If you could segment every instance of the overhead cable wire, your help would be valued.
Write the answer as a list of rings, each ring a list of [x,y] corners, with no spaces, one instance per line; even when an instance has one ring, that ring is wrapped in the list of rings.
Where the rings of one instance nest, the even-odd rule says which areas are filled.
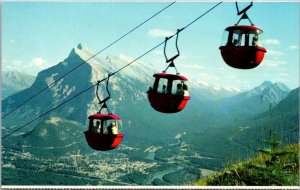
[[[110,77],[124,69],[136,61],[149,53],[164,43],[165,42],[161,42],[161,43],[152,48],[143,54],[126,65],[114,72],[108,75],[110,76],[103,78],[103,79],[98,81],[94,84],[83,90],[75,95],[69,99],[54,107],[42,114],[38,116],[34,119],[25,124],[13,131],[7,134],[3,137],[2,136],[2,140],[9,136],[25,127],[30,124],[42,117],[46,115],[56,109],[70,101],[87,91],[89,90],[100,83],[106,80]]]
[[[167,9],[171,6],[177,2],[175,1],[166,6],[162,9],[157,12],[147,19],[120,37],[95,54],[70,70],[66,72],[66,73],[62,75],[56,80],[51,83],[23,102],[7,113],[2,116],[1,118],[3,119],[31,100],[33,99],[44,91],[50,88],[51,87],[56,83],[71,73],[90,60],[94,58],[98,55],[112,46],[128,35],[132,32],[146,23],[159,14]]]
[[[85,92],[89,90],[98,84],[104,81],[115,74],[119,72],[138,60],[154,50],[166,42],[164,41],[163,41],[149,50],[144,53],[135,59],[119,69],[114,72],[109,74],[109,76],[102,79],[103,80],[96,81],[98,82],[94,84],[87,88],[88,89],[83,90],[69,99],[56,106],[44,113],[38,116],[34,119],[27,123],[23,125],[17,129],[9,133],[3,137],[2,136],[2,140],[6,138],[16,132],[30,124],[40,118],[44,116],[63,105],[77,97]],[[222,1],[221,1],[204,13],[198,17],[181,29],[181,31],[187,28],[198,20],[205,15],[214,9],[222,3]],[[168,38],[170,39],[176,35],[177,34],[173,34],[173,35]]]
[[[34,119],[25,124],[13,131],[9,133],[2,137],[2,140],[6,138],[16,132],[30,124],[42,117],[46,115],[56,109],[70,101],[87,91],[94,87],[97,83],[89,87],[84,90],[83,90],[79,93],[75,95],[69,99],[54,107],[42,114],[38,116]],[[105,80],[104,78],[103,81]]]
[[[164,41],[160,43],[143,54],[131,62],[124,66],[119,69],[111,74],[111,76],[127,67],[127,66],[131,65],[131,64],[139,59],[152,51],[157,48],[161,45],[165,43],[165,41]],[[182,31],[184,30],[197,21],[205,15],[211,11],[222,3],[222,1],[218,3],[207,11],[195,19],[184,27],[179,30]],[[177,35],[176,33],[172,35],[173,36],[168,37],[168,40],[172,38]]]

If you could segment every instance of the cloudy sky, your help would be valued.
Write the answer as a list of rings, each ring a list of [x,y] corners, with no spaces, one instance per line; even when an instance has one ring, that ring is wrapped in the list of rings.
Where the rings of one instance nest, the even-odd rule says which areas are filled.
[[[39,71],[54,65],[63,60],[67,57],[71,49],[81,43],[97,52],[172,2],[153,2],[149,3],[143,2],[95,2],[91,3],[83,2],[2,2],[2,70],[19,70],[36,76]],[[224,28],[233,25],[240,19],[236,14],[235,2],[225,2],[180,33],[179,40],[179,47],[181,55],[175,62],[181,74],[185,75],[191,80],[198,81],[204,83],[241,89],[247,89],[258,85],[267,80],[274,82],[282,82],[293,88],[299,87],[299,2],[290,3],[286,2],[254,2],[254,6],[247,12],[254,24],[264,30],[264,45],[268,51],[262,64],[255,69],[247,70],[242,70],[231,68],[224,63],[220,54],[219,48],[221,44]],[[209,3],[199,2],[177,2],[160,14],[110,48],[103,52],[100,56],[113,55],[124,55],[134,58],[138,57],[164,40],[165,36],[169,36],[175,33],[177,29],[182,28],[216,4],[218,1]],[[164,70],[166,66],[163,54],[163,46],[161,46],[140,60],[155,66],[158,71]],[[169,44],[171,52],[174,41],[170,40]],[[240,7],[244,7],[248,4],[241,3]],[[249,24],[246,20],[241,24]]]

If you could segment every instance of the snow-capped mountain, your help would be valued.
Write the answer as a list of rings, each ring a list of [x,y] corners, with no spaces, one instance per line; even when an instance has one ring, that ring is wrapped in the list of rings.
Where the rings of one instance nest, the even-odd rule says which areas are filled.
[[[152,66],[141,61],[137,61],[128,67],[110,77],[109,87],[111,94],[111,98],[108,103],[110,111],[121,116],[126,136],[152,141],[166,141],[173,138],[174,135],[187,131],[196,131],[203,127],[210,125],[217,125],[224,120],[221,118],[237,117],[259,113],[268,110],[270,102],[278,102],[286,96],[288,92],[288,88],[284,85],[279,83],[270,85],[269,83],[265,83],[259,87],[249,91],[239,93],[237,89],[231,89],[190,82],[190,94],[192,98],[184,110],[176,114],[164,114],[154,111],[148,103],[146,91],[153,83],[154,79],[152,75],[157,72]],[[31,87],[26,89],[7,98],[2,102],[2,113],[6,113],[14,108],[42,89],[50,85],[52,86],[24,105],[3,120],[3,134],[31,121],[40,115],[44,113],[76,95],[91,86],[111,73],[123,67],[134,60],[126,55],[100,57],[99,56],[93,57],[96,52],[80,44],[77,47],[72,49],[68,57],[58,64],[40,72]],[[96,88],[92,88],[76,98],[49,113],[45,118],[54,117],[75,121],[82,124],[82,132],[86,127],[87,117],[91,114],[96,113],[100,108],[95,93]],[[106,97],[105,81],[100,84],[99,94],[102,99]],[[20,132],[27,132],[33,129],[40,120],[36,121],[22,129]],[[83,64],[67,76],[53,84],[52,83],[65,74],[79,65]],[[263,94],[264,106],[260,106],[260,99]],[[180,127],[186,125],[186,121],[193,121],[184,129]],[[275,91],[279,98],[272,100]],[[171,131],[172,135],[164,136]],[[200,122],[195,122],[195,118]],[[217,120],[212,118],[220,118]]]
[[[235,96],[223,99],[218,102],[221,108],[222,112],[226,115],[236,118],[241,118],[245,119],[268,110],[277,105],[281,101],[286,98],[290,90],[285,84],[281,83],[273,83],[269,81],[265,81],[260,85],[248,91],[242,92]]]
[[[223,87],[215,85],[212,85],[198,81],[197,81],[193,83],[192,84],[192,88],[194,88],[198,96],[200,96],[205,99],[208,100],[217,100],[234,96],[241,92],[239,89],[231,87]]]
[[[259,114],[243,123],[243,122],[238,124],[240,127],[237,133],[232,136],[231,139],[236,142],[238,142],[246,147],[246,146],[253,147],[258,147],[262,142],[262,138],[268,139],[270,135],[270,130],[278,135],[277,137],[280,141],[281,145],[299,142],[299,87],[290,92],[281,102],[264,112]],[[274,86],[269,81],[267,86]],[[245,141],[245,139],[249,139],[251,136],[251,141]],[[243,126],[248,126],[244,128]]]
[[[99,80],[103,79],[107,74],[117,70],[127,64],[129,58],[124,56],[103,58],[99,56],[90,59],[95,53],[89,48],[79,44],[76,48],[72,49],[68,57],[63,61],[56,65],[38,73],[35,81],[31,87],[13,95],[7,98],[3,103],[2,111],[4,113],[12,109],[45,87],[51,85],[53,86],[43,92],[38,96],[16,111],[3,121],[4,126],[8,125],[13,126],[19,124],[19,119],[24,122],[32,120],[33,116],[37,116],[56,106],[77,94],[88,87],[93,85]],[[146,99],[146,92],[151,82],[152,68],[142,62],[138,62],[133,66],[128,69],[114,75],[110,80],[110,88],[112,91],[112,98],[109,104],[114,112],[121,102],[128,101],[131,103]],[[92,89],[81,95],[79,99],[70,102],[59,109],[53,111],[50,115],[77,121],[84,124],[88,115],[95,113],[100,109],[95,94],[95,88]],[[107,94],[105,88],[105,82],[100,84],[99,94],[103,99]],[[79,68],[52,85],[53,82],[72,69],[78,66],[79,64],[83,64]]]
[[[35,77],[28,74],[23,73],[18,71],[3,71],[2,74],[2,100],[11,95],[17,92],[29,87],[34,81]]]
[[[260,85],[249,91],[240,94],[240,97],[244,97],[249,98],[256,96],[261,96],[262,100],[260,101],[266,101],[269,103],[276,104],[278,103],[287,96],[288,92],[290,92],[291,89],[289,87],[282,83],[273,83],[269,81],[265,81]]]

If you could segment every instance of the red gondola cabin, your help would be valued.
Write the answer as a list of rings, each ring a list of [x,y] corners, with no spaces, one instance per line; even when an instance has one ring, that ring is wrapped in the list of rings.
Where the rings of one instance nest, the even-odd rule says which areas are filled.
[[[180,75],[169,74],[165,73],[158,73],[153,75],[155,77],[155,81],[153,87],[154,88],[150,87],[149,91],[147,92],[149,101],[152,107],[157,111],[165,113],[175,113],[180,111],[184,109],[190,99],[190,96],[185,94],[184,93],[180,95],[176,94],[177,88],[176,90],[176,85],[181,84],[182,87],[187,80],[189,80],[185,77]]]
[[[124,134],[116,132],[119,134],[106,132],[105,129],[106,128],[113,124],[116,128],[120,127],[120,117],[116,115],[112,114],[95,114],[90,116],[89,117],[89,127],[88,131],[85,132],[85,136],[89,146],[94,149],[97,150],[102,151],[111,150],[117,147],[121,142],[123,138]]]
[[[236,26],[231,26],[225,29],[224,38],[224,42],[220,48],[223,59],[228,65],[235,68],[244,69],[249,69],[257,67],[262,61],[267,50],[262,46],[260,37],[263,32],[261,29],[255,26],[241,25],[234,25]]]

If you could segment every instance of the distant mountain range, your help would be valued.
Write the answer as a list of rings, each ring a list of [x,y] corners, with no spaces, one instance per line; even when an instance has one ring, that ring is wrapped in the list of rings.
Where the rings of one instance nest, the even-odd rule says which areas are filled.
[[[252,142],[253,143],[249,143],[249,146],[256,147],[260,146],[264,147],[266,143],[264,141],[269,140],[274,132],[277,134],[278,140],[280,140],[281,144],[286,145],[292,142],[297,142],[299,139],[299,87],[290,92],[285,99],[283,99],[280,103],[275,106],[270,108],[269,110],[255,116],[247,121],[247,124],[245,123],[241,124],[250,126],[242,132],[244,133],[237,136],[236,140],[241,143],[245,143],[244,137],[249,136],[253,137]]]
[[[31,86],[29,85],[32,85],[35,79],[35,77],[18,71],[3,71],[2,74],[2,100],[11,95],[17,92],[27,88]]]
[[[147,100],[146,92],[152,84],[154,79],[152,76],[155,72],[154,68],[143,62],[138,62],[111,77],[110,86],[112,97],[108,104],[113,112],[120,115],[123,119],[124,125],[124,130],[133,136],[141,136],[141,138],[148,138],[140,134],[141,129],[146,135],[151,128],[153,134],[153,126],[160,126],[162,122],[164,127],[156,127],[163,134],[170,130],[167,126],[182,126],[187,121],[193,120],[205,121],[206,125],[218,125],[222,122],[231,122],[237,119],[246,119],[269,109],[269,103],[274,106],[287,96],[289,88],[281,83],[277,83],[265,82],[261,85],[247,92],[238,92],[237,90],[205,85],[196,82],[190,81],[191,88],[190,93],[192,98],[185,110],[177,114],[170,114],[172,115],[158,113],[151,108]],[[64,101],[97,82],[112,72],[127,64],[131,57],[121,56],[108,56],[104,58],[98,56],[85,63],[78,69],[68,76],[57,82],[49,89],[45,91],[9,116],[3,121],[4,133],[11,130],[22,122],[23,123],[29,122],[35,117],[45,112]],[[12,95],[2,101],[2,112],[4,113],[12,109],[41,89],[49,85],[60,76],[91,57],[95,53],[90,49],[80,44],[72,50],[69,55],[65,60],[54,66],[40,72],[31,87]],[[95,89],[92,89],[80,96],[79,100],[73,100],[62,107],[50,113],[50,116],[76,121],[85,125],[87,118],[90,114],[96,113],[99,109],[98,101],[95,95]],[[100,90],[100,95],[102,98],[107,96],[103,83]],[[186,129],[193,131],[200,127],[195,123]],[[22,131],[31,131],[33,124],[24,129]],[[181,131],[180,127],[174,130],[174,135]],[[149,115],[151,115],[151,121],[149,122]],[[144,127],[138,126],[143,123]],[[218,118],[218,120],[211,119]]]
[[[285,84],[266,81],[250,90],[242,92],[236,89],[218,87],[189,80],[191,100],[183,111],[173,114],[163,114],[152,109],[147,99],[147,91],[154,81],[153,74],[157,72],[150,64],[139,61],[111,77],[109,87],[111,94],[111,99],[107,102],[110,110],[121,117],[122,121],[121,131],[126,134],[120,147],[110,153],[97,153],[88,147],[83,133],[87,128],[87,117],[97,112],[100,108],[93,88],[48,114],[32,123],[2,142],[2,146],[9,149],[30,153],[48,158],[73,155],[82,156],[82,162],[90,164],[96,160],[109,159],[112,154],[117,158],[128,158],[131,163],[142,160],[146,163],[153,161],[161,163],[161,165],[151,165],[158,168],[146,172],[154,172],[178,162],[186,167],[192,164],[209,169],[219,168],[238,153],[244,158],[254,153],[257,148],[262,145],[262,141],[268,138],[268,131],[272,125],[278,134],[282,131],[279,138],[284,139],[284,144],[293,143],[298,136],[295,132],[299,125],[297,108],[299,104],[299,88],[291,91]],[[103,78],[130,62],[132,58],[122,55],[105,57],[98,56],[88,61],[76,70],[30,101],[2,120],[2,135],[7,134],[79,93]],[[95,54],[91,49],[80,44],[72,49],[68,57],[56,65],[40,72],[31,86],[13,94],[2,100],[2,114],[7,113],[40,90],[46,87],[63,75]],[[137,174],[131,172],[132,168],[124,171],[126,175],[118,178],[120,183],[126,182]],[[107,96],[104,83],[100,83],[99,95],[102,99]],[[151,180],[145,177],[144,169],[138,168],[144,171],[137,176],[151,184]],[[154,180],[160,185],[162,179],[158,177]],[[162,160],[169,160],[174,157],[172,162],[162,163]],[[183,159],[175,158],[174,155],[180,155]],[[9,157],[4,153],[6,163]],[[154,156],[147,150],[153,150]],[[88,175],[85,170],[81,175]],[[85,158],[92,155],[93,159]],[[264,131],[260,130],[264,125]],[[291,127],[285,129],[286,125]]]
[[[226,88],[214,85],[211,85],[197,81],[193,81],[191,82],[193,90],[196,91],[197,95],[197,96],[209,101],[213,101],[222,99],[234,96],[240,93],[241,91],[238,89],[234,88],[230,88],[226,87]]]
[[[238,117],[232,116],[231,119],[227,118],[221,125],[211,125],[210,127],[188,133],[181,139],[194,147],[195,151],[210,156],[220,156],[228,163],[232,163],[241,159],[246,159],[250,156],[258,153],[258,150],[262,148],[268,148],[268,142],[273,134],[276,133],[280,146],[283,146],[299,142],[299,87],[290,92],[286,97],[275,106],[271,106],[266,110],[260,113],[255,112],[254,106],[248,107],[256,113],[250,114],[248,118]]]
[[[232,97],[222,99],[218,101],[221,110],[222,110],[225,117],[230,118],[241,120],[242,119],[247,119],[258,114],[270,109],[278,104],[282,100],[287,97],[290,90],[285,84],[281,83],[273,83],[269,81],[265,81],[260,85],[248,91],[240,93]]]

